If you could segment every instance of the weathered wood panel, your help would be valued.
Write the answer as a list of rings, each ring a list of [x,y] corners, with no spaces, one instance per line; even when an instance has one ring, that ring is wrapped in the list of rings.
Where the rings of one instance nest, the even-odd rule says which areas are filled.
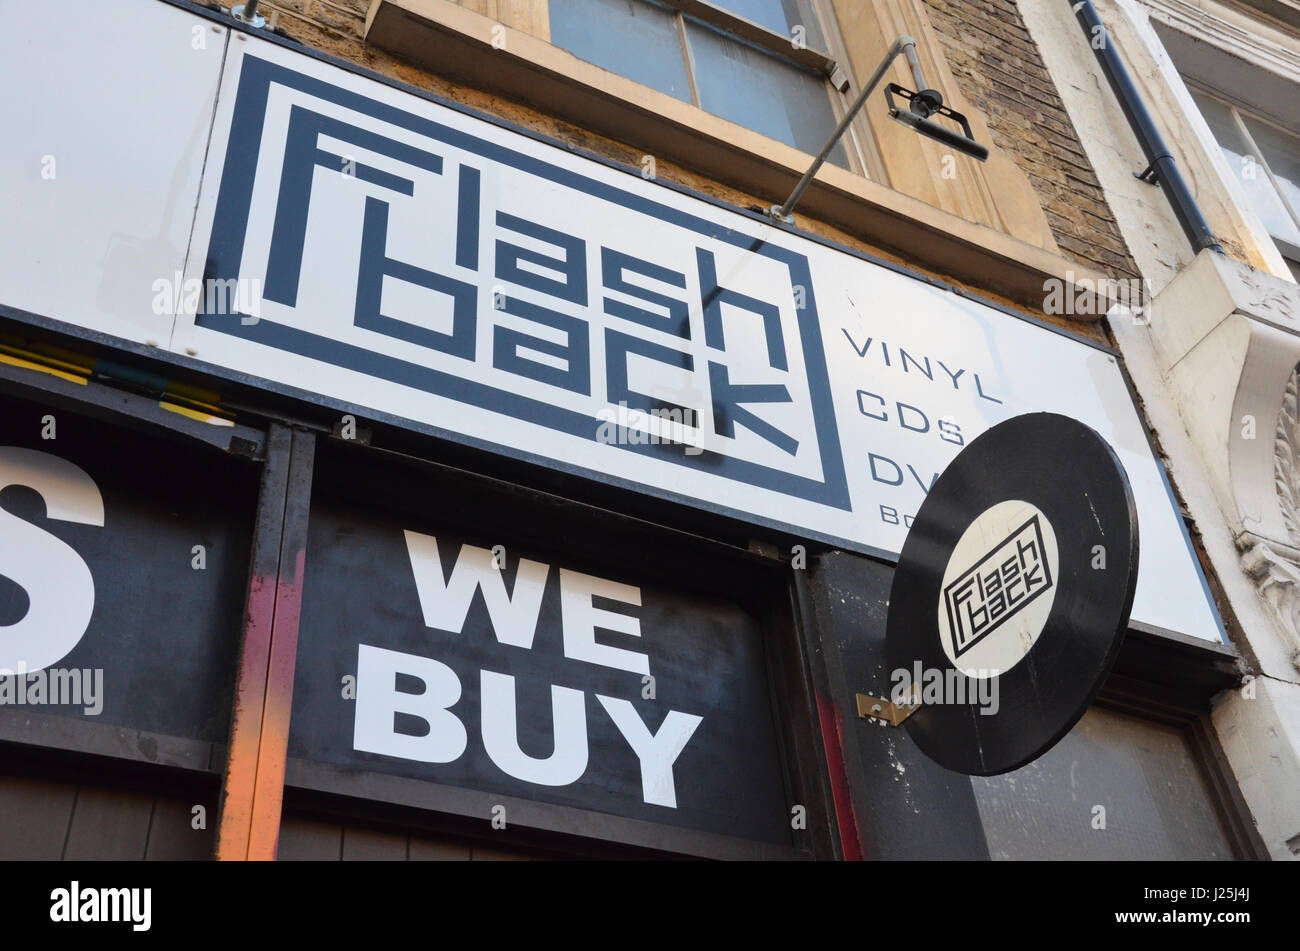
[[[152,795],[95,787],[82,787],[78,791],[68,830],[62,857],[69,860],[139,860],[144,858],[155,801]]]
[[[77,785],[25,777],[0,776],[0,860],[57,860],[62,857],[77,792]]]
[[[155,794],[151,789],[135,789],[96,784],[80,784],[66,780],[0,775],[0,860],[205,860],[211,857],[213,842],[212,821],[216,812],[209,794]],[[195,805],[204,807],[202,828],[196,828]]]
[[[481,846],[452,839],[442,839],[409,834],[399,829],[384,830],[350,823],[341,823],[295,814],[286,814],[281,823],[277,859],[281,861],[321,860],[326,861],[526,861],[543,857],[526,850]]]

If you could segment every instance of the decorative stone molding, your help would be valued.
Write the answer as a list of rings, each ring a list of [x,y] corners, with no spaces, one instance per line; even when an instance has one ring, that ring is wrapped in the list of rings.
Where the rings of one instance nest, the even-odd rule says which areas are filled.
[[[1242,568],[1255,586],[1260,597],[1270,608],[1280,631],[1286,639],[1293,665],[1300,671],[1300,551],[1276,545],[1249,533],[1244,533],[1238,539]]]
[[[1288,42],[1284,34],[1247,14],[1217,3],[1195,3],[1190,0],[1140,0],[1153,18],[1216,47],[1227,53],[1300,83],[1300,55],[1293,42]]]
[[[1285,654],[1295,668],[1300,662],[1300,287],[1211,252],[1203,252],[1153,300],[1149,329],[1156,352],[1188,434],[1193,438],[1240,554],[1242,567],[1274,617]]]
[[[1300,401],[1300,366],[1290,376],[1279,415],[1275,437],[1275,482],[1284,523],[1294,546],[1300,547],[1300,413],[1297,408]]]
[[[1293,665],[1300,671],[1300,365],[1291,371],[1284,394],[1273,442],[1274,487],[1282,520],[1291,545],[1281,545],[1245,531],[1237,539],[1243,569],[1254,584],[1260,596],[1275,614],[1279,627],[1287,638]]]

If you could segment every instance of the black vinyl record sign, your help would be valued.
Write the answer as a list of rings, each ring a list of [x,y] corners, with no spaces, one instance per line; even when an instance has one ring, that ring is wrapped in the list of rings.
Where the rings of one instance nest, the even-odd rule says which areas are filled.
[[[1114,451],[1096,432],[1072,418],[1037,412],[995,425],[968,445],[938,478],[919,510],[905,542],[892,585],[887,626],[887,655],[896,695],[900,685],[914,685],[920,705],[902,725],[925,754],[947,768],[969,775],[992,775],[1013,770],[1045,753],[1078,721],[1098,693],[1119,652],[1134,597],[1138,566],[1138,518],[1128,479]]]

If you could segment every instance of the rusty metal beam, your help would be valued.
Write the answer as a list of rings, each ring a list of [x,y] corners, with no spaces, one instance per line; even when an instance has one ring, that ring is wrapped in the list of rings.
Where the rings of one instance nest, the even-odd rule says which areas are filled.
[[[215,853],[218,860],[274,859],[277,844],[297,643],[314,452],[314,435],[272,423],[267,440],[267,459],[260,491],[246,605],[244,633],[235,688],[230,738],[219,813]]]
[[[274,617],[270,649],[248,852],[248,858],[254,860],[275,860],[278,843],[301,609],[315,445],[315,434],[300,430],[294,432],[281,545]]]

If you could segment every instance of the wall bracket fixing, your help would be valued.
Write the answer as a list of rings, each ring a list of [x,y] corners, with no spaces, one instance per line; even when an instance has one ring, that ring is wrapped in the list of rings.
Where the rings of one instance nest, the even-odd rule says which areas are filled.
[[[1157,185],[1159,181],[1159,171],[1154,163],[1146,168],[1143,172],[1137,172],[1133,173],[1135,178],[1149,185]]]
[[[911,696],[903,704],[896,704],[892,701],[860,693],[855,694],[859,718],[877,720],[894,727],[899,726],[921,706],[916,685],[913,685]]]

